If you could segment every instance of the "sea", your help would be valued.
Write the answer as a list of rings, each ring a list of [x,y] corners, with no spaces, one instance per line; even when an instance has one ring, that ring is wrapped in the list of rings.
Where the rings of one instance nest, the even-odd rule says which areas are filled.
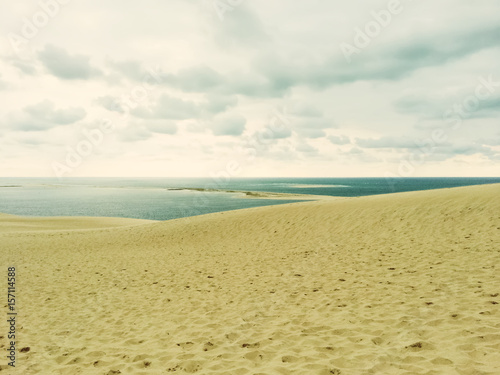
[[[247,199],[242,192],[266,192],[323,195],[330,196],[352,197],[485,184],[500,183],[500,177],[489,178],[297,178],[233,178],[229,179],[197,178],[68,178],[64,179],[52,178],[0,178],[0,212],[9,214],[25,216],[77,216],[116,217],[158,220],[168,220],[205,214],[254,207],[291,203],[295,200],[257,199]]]

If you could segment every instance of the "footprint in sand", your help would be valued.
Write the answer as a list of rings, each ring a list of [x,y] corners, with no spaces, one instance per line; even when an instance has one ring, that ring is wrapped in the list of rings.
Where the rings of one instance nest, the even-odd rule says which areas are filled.
[[[194,347],[194,343],[192,342],[185,342],[183,343],[177,343],[176,345],[184,349],[190,349],[193,345]]]
[[[243,349],[244,348],[258,348],[260,347],[260,343],[258,342],[256,343],[251,344],[249,343],[245,343],[241,345]]]
[[[434,348],[434,346],[428,343],[422,342],[419,341],[419,342],[414,343],[405,347],[405,349],[408,349],[412,351],[429,350],[435,349]]]

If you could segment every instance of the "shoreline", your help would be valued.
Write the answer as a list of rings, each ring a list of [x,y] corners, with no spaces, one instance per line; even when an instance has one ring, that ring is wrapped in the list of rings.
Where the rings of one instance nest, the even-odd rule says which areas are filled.
[[[205,193],[219,193],[238,194],[244,196],[241,198],[256,199],[294,200],[309,200],[313,201],[318,200],[334,199],[343,198],[343,197],[330,196],[326,195],[317,195],[289,193],[268,192],[256,191],[228,190],[230,189],[201,188],[167,188],[168,191],[193,191]]]
[[[387,194],[378,194],[362,196],[330,196],[318,195],[296,194],[267,192],[249,191],[225,190],[201,188],[168,188],[167,190],[179,191],[188,190],[186,191],[215,192],[237,194],[244,194],[243,198],[252,199],[289,200],[294,200],[295,202],[265,206],[260,206],[244,208],[240,208],[196,215],[163,220],[108,216],[37,216],[12,214],[0,212],[0,220],[4,219],[8,217],[16,221],[27,220],[59,220],[61,221],[82,219],[89,222],[93,220],[105,221],[108,220],[115,220],[118,224],[120,221],[153,222],[169,222],[178,220],[182,220],[241,211],[255,210],[275,207],[286,206],[300,203],[328,201],[353,200],[367,200],[379,197],[401,196],[424,193],[433,192],[456,191],[462,189],[466,189],[486,187],[500,187],[500,183],[489,184],[431,189],[389,193]]]

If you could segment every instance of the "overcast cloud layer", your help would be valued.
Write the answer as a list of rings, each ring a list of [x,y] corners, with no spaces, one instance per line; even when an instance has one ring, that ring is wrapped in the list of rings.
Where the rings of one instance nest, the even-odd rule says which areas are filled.
[[[340,1],[188,0],[150,1],[43,0],[36,2],[23,0],[4,4],[0,17],[1,46],[0,57],[0,176],[397,176],[498,176],[500,169],[500,3],[496,1],[439,0],[434,2],[402,0],[350,2]]]

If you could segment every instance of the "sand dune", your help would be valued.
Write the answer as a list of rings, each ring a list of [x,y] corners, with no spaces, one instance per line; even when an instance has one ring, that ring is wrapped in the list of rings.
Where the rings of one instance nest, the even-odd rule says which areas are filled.
[[[51,230],[55,231],[68,230],[77,230],[110,228],[122,226],[133,226],[151,223],[155,221],[123,218],[91,217],[23,217],[4,214],[0,214],[0,232],[15,232],[44,231]]]
[[[18,353],[18,374],[260,374],[500,374],[500,184],[471,187],[297,203],[227,212],[165,222],[152,222],[118,219],[29,219],[0,215],[0,251],[5,266],[13,264],[18,268],[19,348],[30,347],[28,352]],[[2,356],[0,369],[10,373]],[[2,318],[0,336],[8,329]],[[2,351],[7,340],[1,339]]]

